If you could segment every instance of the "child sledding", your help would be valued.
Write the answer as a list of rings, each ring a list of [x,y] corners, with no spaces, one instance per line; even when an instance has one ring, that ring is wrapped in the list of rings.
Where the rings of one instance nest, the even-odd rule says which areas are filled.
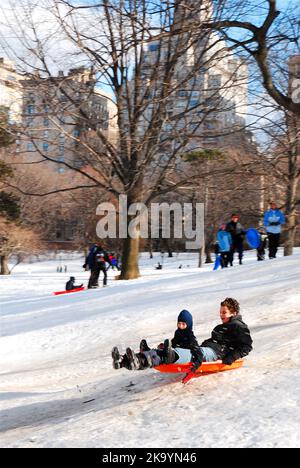
[[[205,340],[200,347],[193,333],[193,319],[191,314],[185,310],[180,313],[178,319],[178,327],[172,340],[165,340],[164,343],[157,348],[151,349],[145,340],[141,340],[139,353],[135,353],[131,348],[127,348],[126,353],[122,356],[116,346],[112,351],[113,365],[115,369],[125,368],[129,370],[142,370],[151,367],[158,367],[173,364],[186,366],[185,365],[189,364],[188,368],[190,373],[196,373],[203,363],[210,363],[222,360],[222,365],[229,366],[248,355],[252,350],[252,340],[248,326],[244,323],[240,314],[240,305],[235,299],[227,298],[221,303],[220,316],[222,323],[213,329],[210,339]]]

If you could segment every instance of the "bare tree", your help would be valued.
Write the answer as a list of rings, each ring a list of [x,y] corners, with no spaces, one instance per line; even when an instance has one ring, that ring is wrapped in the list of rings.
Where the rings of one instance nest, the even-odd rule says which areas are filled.
[[[233,97],[246,84],[245,61],[235,60],[230,49],[220,36],[207,31],[206,21],[212,16],[211,3],[204,0],[192,5],[188,2],[171,1],[167,0],[159,3],[146,0],[104,0],[100,2],[81,3],[64,0],[48,0],[47,11],[55,22],[57,28],[54,35],[41,34],[34,6],[28,6],[24,14],[15,17],[27,48],[26,66],[30,61],[38,75],[32,71],[29,85],[38,92],[50,81],[57,97],[44,91],[44,107],[56,106],[58,93],[69,105],[69,123],[74,128],[79,118],[83,129],[78,148],[81,157],[75,161],[69,158],[63,161],[41,149],[36,134],[34,139],[35,153],[45,161],[58,164],[85,177],[86,187],[103,189],[117,198],[121,194],[127,195],[128,205],[142,202],[146,205],[159,196],[189,183],[195,176],[179,170],[181,162],[180,155],[189,148],[196,149],[203,146],[205,140],[214,144],[217,138],[244,128],[244,121],[230,120],[222,127],[217,125],[217,113],[235,117],[238,107]],[[53,62],[48,51],[59,36],[72,45],[72,52],[82,62],[91,66],[90,78],[74,88],[69,77],[57,79],[53,73]],[[112,93],[118,127],[117,139],[113,142],[87,105],[96,84],[108,85]],[[124,239],[122,280],[139,277],[138,258],[140,236],[134,239],[128,237]],[[79,140],[54,114],[53,123],[59,133],[67,134],[70,140]],[[214,71],[227,59],[231,62],[231,67],[224,80],[220,82]],[[198,176],[204,178],[211,174],[204,172]],[[215,122],[204,125],[211,117]],[[217,174],[221,173],[223,168],[217,168]],[[134,216],[128,216],[129,225]],[[72,188],[83,188],[84,184]]]
[[[277,107],[273,108],[277,111],[273,113],[273,118],[266,121],[263,130],[268,139],[261,157],[265,175],[264,177],[265,203],[269,202],[273,198],[277,198],[285,212],[287,220],[284,255],[288,256],[292,255],[295,244],[299,215],[297,208],[299,190],[300,172],[300,129],[298,120],[295,115],[288,112]]]
[[[6,275],[10,274],[8,263],[9,259],[13,256],[33,254],[40,252],[41,246],[38,235],[34,233],[31,229],[26,228],[14,222],[9,221],[1,215],[0,220],[0,275]]]
[[[267,92],[281,108],[285,109],[295,115],[300,116],[300,102],[292,97],[288,88],[288,73],[287,60],[288,56],[300,52],[300,33],[299,16],[300,12],[299,1],[291,2],[285,10],[280,12],[278,0],[264,0],[263,2],[254,0],[219,0],[218,3],[222,12],[218,20],[207,23],[207,28],[221,32],[228,42],[232,44],[246,56],[256,63],[260,72],[263,86]],[[286,74],[285,87],[281,82],[282,73]],[[254,21],[254,12],[259,21]]]

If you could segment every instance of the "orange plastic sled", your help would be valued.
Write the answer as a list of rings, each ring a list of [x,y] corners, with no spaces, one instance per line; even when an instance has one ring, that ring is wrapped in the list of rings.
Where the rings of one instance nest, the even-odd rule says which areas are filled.
[[[226,365],[221,362],[223,361],[208,362],[204,362],[201,366],[193,375],[193,377],[200,377],[205,375],[237,369],[242,367],[245,361],[241,359],[236,361],[231,365]],[[190,372],[192,365],[191,363],[183,364],[178,364],[166,364],[155,367],[156,370],[163,373],[184,373],[188,374]]]

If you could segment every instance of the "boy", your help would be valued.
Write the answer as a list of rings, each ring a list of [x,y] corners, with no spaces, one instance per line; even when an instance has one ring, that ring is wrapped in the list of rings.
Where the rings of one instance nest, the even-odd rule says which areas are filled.
[[[246,232],[244,228],[240,222],[240,218],[238,214],[232,213],[231,221],[227,224],[226,229],[231,235],[232,239],[232,243],[233,243],[230,255],[230,261],[231,267],[233,264],[235,251],[237,251],[239,255],[239,264],[242,265],[243,263],[243,256],[244,248],[243,243]]]
[[[248,355],[253,350],[252,345],[253,343],[248,326],[244,323],[240,314],[240,305],[235,299],[227,298],[221,303],[220,314],[222,324],[218,325],[212,332],[211,337],[203,342],[198,350],[197,358],[193,360],[193,369],[196,370],[201,366],[202,362],[206,362],[220,360],[227,365],[232,365],[235,361]]]
[[[117,369],[124,367],[130,370],[137,370],[160,365],[174,359],[174,362],[180,358],[186,363],[186,354],[189,358],[191,354],[191,350],[196,349],[199,347],[197,340],[193,332],[193,318],[189,311],[183,309],[178,316],[178,327],[172,340],[172,347],[171,349],[169,340],[165,340],[164,344],[159,345],[158,349],[150,349],[145,339],[140,342],[140,352],[136,354],[129,348],[127,348],[125,356],[121,356],[117,348],[113,348],[112,354],[113,362],[113,367]],[[172,348],[177,349],[176,355]]]
[[[221,262],[222,269],[224,268],[228,268],[229,262],[231,262],[231,266],[232,266],[231,257],[231,253],[233,246],[233,242],[232,237],[230,233],[226,231],[226,225],[222,224],[217,234],[217,240],[220,254],[222,259]]]
[[[176,347],[172,348],[168,346],[168,340],[165,341],[164,352],[162,359],[158,352],[156,358],[152,365],[156,366],[163,363],[176,363],[181,364],[193,362],[193,371],[195,371],[201,366],[202,362],[211,362],[221,359],[224,364],[231,365],[235,361],[248,355],[252,350],[252,340],[248,326],[243,322],[240,313],[240,305],[235,299],[227,298],[221,303],[220,314],[222,324],[218,325],[213,331],[211,337],[203,342],[200,347],[193,347],[190,349],[181,349],[177,347],[177,343],[172,340]],[[127,347],[125,363],[129,362],[131,369],[142,369],[150,366],[139,366],[137,355],[136,355]],[[120,364],[120,367],[125,367],[130,368],[125,365]]]
[[[66,284],[66,291],[69,291],[83,287],[83,284],[79,285],[75,285],[75,281],[76,281],[75,277],[70,277],[70,279]]]

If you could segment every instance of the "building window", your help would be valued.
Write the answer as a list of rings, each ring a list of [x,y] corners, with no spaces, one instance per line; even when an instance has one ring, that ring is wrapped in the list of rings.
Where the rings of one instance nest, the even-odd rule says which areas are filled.
[[[34,151],[34,146],[32,142],[29,142],[27,145],[27,151],[31,152]]]
[[[184,98],[188,97],[188,91],[184,90],[179,90],[178,93],[178,97]]]
[[[49,118],[47,117],[45,117],[43,123],[44,123],[44,127],[49,127]]]
[[[212,130],[216,128],[216,127],[215,123],[211,122],[204,122],[204,128],[208,130]]]
[[[149,51],[152,52],[157,52],[159,49],[159,44],[150,44],[149,47]]]
[[[73,136],[76,138],[78,138],[80,135],[80,131],[77,129],[76,128],[73,132]]]
[[[27,114],[34,114],[35,112],[35,106],[31,104],[27,106]]]
[[[44,152],[48,152],[49,147],[49,143],[45,142],[43,142],[43,150]]]
[[[199,101],[197,100],[192,100],[189,102],[189,106],[187,107],[192,108],[193,108],[199,105]]]

